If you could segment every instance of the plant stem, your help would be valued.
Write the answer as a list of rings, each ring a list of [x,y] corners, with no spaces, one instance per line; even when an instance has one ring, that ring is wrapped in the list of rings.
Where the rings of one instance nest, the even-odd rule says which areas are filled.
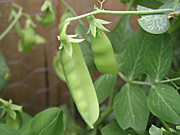
[[[110,116],[109,115],[113,110],[113,106],[112,106],[108,108],[102,115],[95,124],[94,127],[98,127],[102,122],[102,121],[108,117],[106,116]]]
[[[180,80],[180,77],[179,77],[177,78],[176,78],[165,80],[160,81],[159,83],[165,83],[175,81]]]
[[[0,41],[3,39],[14,26],[20,17],[21,17],[22,13],[22,9],[20,6],[18,13],[13,21],[8,27],[0,36]]]
[[[151,86],[152,84],[153,83],[149,82],[135,81],[129,80],[125,77],[127,76],[125,76],[120,72],[118,73],[121,78],[128,83],[142,85],[147,85]]]
[[[134,0],[131,0],[128,4],[127,9],[125,10],[129,11],[131,8],[134,2]]]
[[[171,131],[169,126],[166,122],[161,119],[159,119],[161,123],[162,123],[164,127],[167,131]]]
[[[73,16],[77,16],[77,15],[74,10],[70,7],[70,5],[63,0],[60,0],[71,12],[73,15]],[[83,20],[78,20],[80,24],[85,24],[81,21]]]
[[[66,20],[68,22],[74,21],[80,19],[84,18],[90,15],[101,14],[105,14],[120,15],[141,15],[156,14],[162,14],[166,13],[171,12],[174,10],[172,9],[161,9],[155,10],[139,11],[117,11],[103,10],[97,9],[99,10],[94,11],[84,14],[74,17],[71,17]]]

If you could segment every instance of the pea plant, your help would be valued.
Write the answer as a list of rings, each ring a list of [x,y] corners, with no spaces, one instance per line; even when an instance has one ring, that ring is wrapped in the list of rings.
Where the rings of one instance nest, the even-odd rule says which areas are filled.
[[[66,6],[66,10],[62,17],[58,26],[59,34],[58,38],[61,42],[59,49],[59,53],[54,57],[53,64],[56,74],[67,84],[77,109],[83,121],[76,120],[74,106],[69,109],[65,106],[49,108],[39,113],[33,118],[22,111],[22,106],[13,104],[11,100],[7,101],[0,98],[1,116],[0,133],[3,135],[60,135],[138,135],[180,135],[180,98],[179,94],[180,84],[180,61],[179,57],[180,49],[180,42],[179,38],[180,34],[180,5],[179,0],[120,0],[124,4],[128,3],[127,11],[121,11],[107,10],[103,9],[103,4],[105,0],[102,1],[98,0],[100,7],[94,6],[94,11],[80,15],[77,15],[71,7],[63,0],[60,1]],[[31,51],[35,46],[36,42],[44,43],[44,39],[40,35],[34,34],[32,19],[26,14],[22,13],[22,8],[14,4],[13,7],[19,8],[19,14],[14,11],[10,14],[15,18],[9,28],[0,37],[1,40],[15,24],[18,34],[23,38],[19,41],[18,50],[23,53]],[[44,26],[52,24],[55,18],[53,5],[50,0],[46,0],[40,11],[45,11],[44,19],[37,15],[36,18],[37,22]],[[111,22],[94,17],[96,14],[123,15],[113,30],[109,30],[103,26]],[[0,61],[3,66],[0,73],[1,82],[0,88],[4,88],[10,78],[9,69],[5,62],[4,57],[0,54]],[[129,23],[132,15],[139,15],[138,23],[141,27],[138,31],[134,33],[131,28]],[[68,26],[74,21],[78,21],[79,23],[75,30],[74,34],[68,34]],[[28,19],[27,23],[22,31],[18,19],[24,15]],[[95,72],[100,72],[101,74],[94,83],[91,79]],[[89,24],[87,29],[85,24],[80,19],[87,18]],[[131,7],[136,7],[138,11],[130,11]],[[35,36],[33,43],[32,40],[31,36]]]

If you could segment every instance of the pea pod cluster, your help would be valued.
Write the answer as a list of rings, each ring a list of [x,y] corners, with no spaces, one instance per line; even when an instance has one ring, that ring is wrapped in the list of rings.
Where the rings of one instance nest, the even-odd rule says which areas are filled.
[[[42,4],[41,11],[44,12],[45,10],[45,14],[42,19],[39,15],[36,15],[36,19],[38,23],[44,26],[46,26],[50,25],[55,21],[55,17],[54,8],[52,2],[50,0],[46,0],[43,5]]]
[[[99,19],[95,19],[94,16],[88,16],[88,20],[90,25],[88,33],[89,32],[91,31],[91,35],[92,49],[94,56],[94,61],[98,70],[102,73],[109,74],[115,74],[119,72],[118,65],[115,56],[113,48],[110,41],[106,35],[103,31],[109,31],[101,24],[108,24],[109,22]]]
[[[77,40],[73,39],[72,40],[73,42],[70,40],[72,36],[63,38],[61,38],[62,46],[60,50],[60,57],[64,74],[69,88],[72,95],[74,101],[80,114],[84,120],[89,126],[89,127],[93,128],[93,125],[97,120],[99,116],[99,105],[97,97],[93,83],[89,72],[82,53],[79,45]],[[66,47],[71,46],[72,50],[71,54],[69,54],[68,48]]]

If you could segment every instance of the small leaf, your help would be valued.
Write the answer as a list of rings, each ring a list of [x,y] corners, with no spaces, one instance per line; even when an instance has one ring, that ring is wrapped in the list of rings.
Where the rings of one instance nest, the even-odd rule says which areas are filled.
[[[69,56],[72,56],[73,51],[72,48],[72,44],[68,41],[67,40],[67,44],[64,45],[65,50]]]
[[[43,111],[37,114],[33,119],[31,123],[29,131],[29,135],[62,135],[63,131],[63,114],[61,110],[58,109],[60,108],[52,107],[54,108],[50,108]]]
[[[180,97],[177,91],[171,87],[167,85],[158,85],[156,86],[152,86],[149,93],[147,101],[148,107],[149,109],[152,113],[154,115],[161,119],[173,124],[180,124]]]
[[[145,94],[141,88],[135,85],[130,84],[126,84],[121,88],[120,92],[116,94],[113,107],[114,107],[114,111],[115,117],[118,123],[123,130],[127,129],[130,127],[134,129],[135,131],[139,133],[143,133],[145,131],[147,124],[149,115],[149,111],[147,107],[146,99],[146,95]]]
[[[158,35],[154,38],[152,40],[149,47],[145,53],[144,56],[144,66],[146,70],[149,75],[155,82],[159,82],[160,80],[164,78],[164,77],[168,72],[170,68],[172,62],[173,54],[173,49],[172,40],[170,35],[166,33],[167,34]]]
[[[10,80],[11,79],[10,70],[6,63],[6,61],[4,57],[1,52],[0,50],[0,91],[5,87]]]
[[[117,77],[117,75],[115,74],[106,74],[101,76],[96,80],[96,82],[94,84],[96,91],[99,103],[99,104],[103,102],[111,93],[114,89]]]
[[[148,32],[154,34],[161,34],[166,32],[170,27],[170,23],[167,17],[167,14],[157,14],[153,15],[142,15],[142,18],[138,19],[138,22],[143,29]],[[140,6],[138,6],[137,9],[139,11],[141,11],[154,10],[152,9]]]
[[[163,135],[163,130],[159,128],[155,127],[157,126],[152,125],[149,130],[150,135]]]
[[[16,130],[12,128],[7,125],[3,124],[0,124],[0,135],[20,135],[20,133]]]
[[[15,111],[10,109],[11,108],[6,108],[7,113],[11,118],[15,120],[17,115],[16,116],[16,112]]]
[[[122,61],[122,65],[120,70],[122,70],[126,76],[127,77],[131,80],[133,80],[137,78],[143,74],[144,72],[143,61],[143,57],[144,53],[148,47],[150,45],[151,41],[155,35],[150,34],[141,29],[140,29],[131,39],[128,43],[127,49],[125,51],[122,57],[123,57]]]
[[[122,17],[121,17],[114,29],[108,33],[107,34],[107,35],[111,42],[114,50],[116,54],[117,53],[120,53],[118,54],[122,53],[122,52],[127,46],[128,42],[131,38],[133,34],[133,33],[130,26],[129,21],[130,23],[130,17],[132,16],[127,15]]]

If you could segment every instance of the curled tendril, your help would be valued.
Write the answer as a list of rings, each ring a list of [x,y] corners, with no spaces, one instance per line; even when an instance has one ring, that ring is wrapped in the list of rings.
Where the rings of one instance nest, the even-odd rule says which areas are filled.
[[[106,0],[102,0],[102,2],[99,0],[97,1],[101,4],[100,9],[102,9],[103,4],[105,1]]]

